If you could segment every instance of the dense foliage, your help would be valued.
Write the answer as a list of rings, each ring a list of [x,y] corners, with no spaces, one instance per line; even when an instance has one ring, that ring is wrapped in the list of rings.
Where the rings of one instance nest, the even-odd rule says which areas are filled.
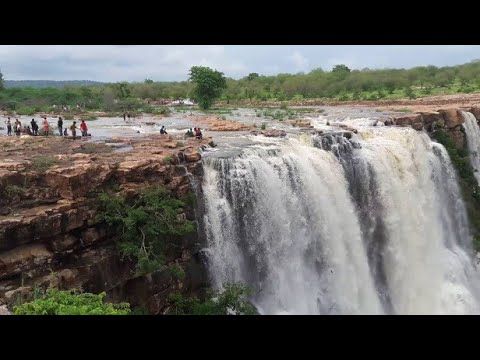
[[[48,289],[46,294],[32,301],[14,307],[14,314],[17,315],[126,315],[130,314],[130,307],[128,303],[113,304],[104,302],[105,293],[97,294],[85,293],[81,293],[73,291],[62,291],[55,289]]]
[[[226,81],[222,73],[211,69],[207,67],[195,66],[190,69],[189,79],[194,85],[192,96],[198,103],[202,109],[206,109],[210,108],[214,101],[216,99],[220,96],[222,91],[226,88]]]
[[[3,75],[0,70],[0,90],[3,90],[4,88],[4,82]]]
[[[170,295],[169,300],[171,306],[169,314],[174,315],[253,315],[258,314],[254,306],[248,301],[248,297],[251,293],[250,289],[244,285],[240,284],[227,284],[222,291],[210,292],[206,300],[202,302],[196,297],[185,298],[179,293],[174,293]]]
[[[298,100],[313,98],[327,98],[341,100],[367,100],[413,98],[430,95],[461,93],[480,91],[480,61],[473,61],[464,65],[446,67],[424,66],[407,69],[351,70],[344,65],[337,65],[330,71],[315,69],[308,73],[288,74],[279,74],[275,76],[264,76],[257,73],[252,73],[239,80],[224,79],[222,73],[203,67],[193,67],[190,72],[190,81],[176,82],[157,82],[147,79],[143,82],[131,83],[104,84],[88,86],[66,86],[62,88],[7,88],[0,92],[0,108],[20,114],[29,114],[51,110],[53,105],[59,107],[65,105],[75,109],[78,103],[83,110],[99,110],[113,112],[155,112],[159,106],[152,106],[151,101],[167,99],[196,98],[202,106],[210,106],[215,97],[227,102],[241,100],[273,101]]]
[[[182,201],[175,198],[164,187],[153,187],[145,188],[136,199],[129,201],[123,197],[102,192],[99,196],[99,220],[104,221],[119,234],[118,247],[121,254],[125,257],[133,259],[137,262],[137,269],[139,273],[148,273],[159,269],[164,263],[164,253],[167,241],[171,238],[192,233],[195,229],[194,223],[178,216],[186,204]]]

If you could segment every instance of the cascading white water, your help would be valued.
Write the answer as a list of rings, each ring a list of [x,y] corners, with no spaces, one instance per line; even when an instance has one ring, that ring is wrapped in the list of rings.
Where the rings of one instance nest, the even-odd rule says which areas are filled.
[[[475,117],[472,113],[468,112],[462,111],[462,115],[464,119],[464,124],[463,124],[465,131],[469,153],[470,162],[474,170],[474,174],[480,185],[480,128],[477,121]]]
[[[214,285],[218,287],[227,282],[245,282],[254,289],[253,301],[262,314],[356,314],[448,314],[480,312],[477,273],[471,258],[467,216],[447,153],[441,145],[431,142],[427,135],[405,128],[367,128],[359,133],[357,141],[346,141],[342,136],[310,144],[292,139],[248,147],[238,156],[228,158],[206,157],[204,163],[205,230],[207,236],[209,267]]]

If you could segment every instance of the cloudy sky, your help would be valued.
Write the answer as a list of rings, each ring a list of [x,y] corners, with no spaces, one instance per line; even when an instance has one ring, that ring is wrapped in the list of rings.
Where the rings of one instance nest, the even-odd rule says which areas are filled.
[[[406,68],[422,65],[433,65],[440,66],[460,64],[476,59],[480,59],[480,46],[408,46],[404,45],[386,46],[312,46],[272,46],[268,45],[228,46],[211,45],[205,46],[135,46],[74,45],[70,46],[28,46],[0,45],[0,69],[7,80],[84,80],[107,81],[143,81],[146,77],[158,81],[186,80],[189,67],[196,65],[203,65],[212,67],[223,72],[229,77],[240,78],[251,72],[255,72],[265,75],[304,72],[320,67],[325,70],[329,70],[336,64],[342,63],[354,69],[395,67]]]

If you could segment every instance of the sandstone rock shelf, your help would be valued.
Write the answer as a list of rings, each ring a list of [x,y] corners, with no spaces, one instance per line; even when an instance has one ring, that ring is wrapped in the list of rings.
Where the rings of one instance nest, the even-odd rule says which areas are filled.
[[[212,139],[179,139],[169,136],[157,135],[142,138],[117,140],[120,145],[129,147],[130,151],[118,152],[103,143],[54,137],[1,137],[0,143],[5,155],[0,163],[0,304],[12,305],[19,297],[28,298],[35,287],[57,286],[61,288],[80,288],[86,291],[97,292],[106,291],[109,299],[113,301],[128,301],[134,306],[141,306],[153,313],[161,313],[165,307],[166,295],[175,289],[194,293],[202,287],[201,269],[195,254],[198,249],[198,239],[194,236],[187,236],[168,251],[167,264],[176,263],[184,268],[187,275],[184,280],[175,279],[167,270],[144,276],[135,276],[134,264],[120,257],[113,243],[116,235],[108,232],[104,224],[98,222],[96,215],[96,195],[101,189],[113,188],[127,196],[132,196],[146,186],[154,184],[163,185],[179,198],[191,192],[190,175],[201,176],[200,149],[208,144]],[[187,209],[184,217],[194,220],[193,209]],[[196,269],[194,276],[190,276],[192,267]]]

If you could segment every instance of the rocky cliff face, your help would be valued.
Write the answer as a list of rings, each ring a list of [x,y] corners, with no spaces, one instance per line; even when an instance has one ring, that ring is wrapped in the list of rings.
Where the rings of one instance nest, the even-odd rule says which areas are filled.
[[[176,264],[184,269],[185,277],[180,279],[168,270],[159,271],[143,276],[136,276],[133,263],[120,257],[114,242],[117,235],[108,231],[105,225],[96,219],[96,197],[100,189],[112,188],[126,196],[133,196],[141,189],[152,184],[165,186],[179,198],[192,191],[190,177],[200,179],[202,175],[199,149],[212,139],[180,141],[162,135],[133,140],[119,140],[114,144],[98,144],[55,137],[45,138],[33,137],[1,138],[1,145],[6,155],[0,162],[0,304],[11,306],[18,301],[31,298],[35,288],[54,286],[64,289],[76,288],[95,293],[106,291],[109,301],[128,301],[133,307],[138,306],[146,309],[153,314],[163,313],[166,309],[167,295],[174,290],[190,294],[201,292],[206,283],[205,274],[198,253],[201,245],[196,235],[186,236],[166,249],[167,264]],[[190,206],[181,216],[195,221],[194,209]]]
[[[410,126],[413,128],[420,131],[424,129],[429,133],[431,133],[437,129],[442,129],[449,133],[454,141],[458,149],[463,149],[466,145],[466,139],[462,125],[464,121],[460,111],[467,111],[473,113],[477,120],[480,120],[480,107],[473,107],[456,108],[440,109],[436,111],[419,112],[384,120],[386,125]]]

